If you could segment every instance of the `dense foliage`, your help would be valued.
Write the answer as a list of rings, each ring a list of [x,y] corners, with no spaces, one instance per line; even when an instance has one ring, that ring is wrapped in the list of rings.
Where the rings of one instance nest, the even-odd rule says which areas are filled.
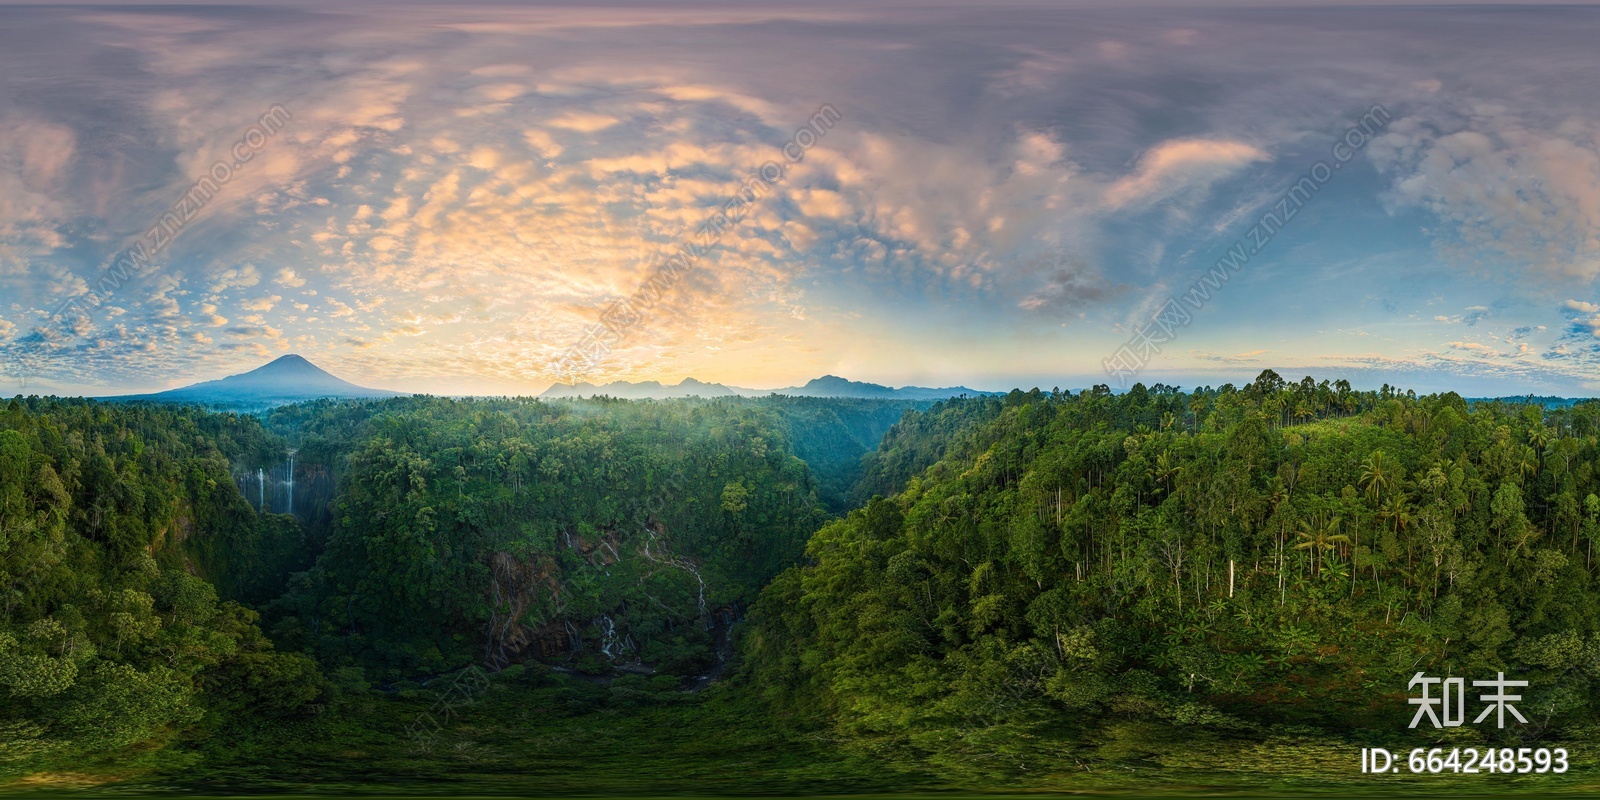
[[[979,397],[940,401],[919,414],[909,414],[885,432],[875,449],[863,457],[860,471],[850,492],[851,508],[861,507],[874,496],[896,494],[913,478],[952,452],[984,447],[999,430],[986,424],[1002,411],[1006,403],[998,397]]]
[[[303,757],[353,787],[365,783],[368,753],[398,780],[448,780],[470,772],[486,787],[518,789],[482,753],[535,772],[560,762],[563,786],[589,786],[568,772],[598,755],[621,765],[604,786],[668,786],[639,777],[630,751],[653,725],[673,727],[672,747],[652,756],[691,788],[725,779],[729,759],[766,765],[738,787],[817,781],[834,789],[975,786],[1078,788],[1125,783],[1086,776],[1108,765],[1207,770],[1213,757],[1257,746],[1303,776],[1331,775],[1326,748],[1404,737],[1409,675],[1515,676],[1531,682],[1521,706],[1531,723],[1504,733],[1472,725],[1427,735],[1469,742],[1489,738],[1593,739],[1600,669],[1594,543],[1600,536],[1600,404],[1552,405],[1352,390],[1346,383],[1286,383],[1269,371],[1245,388],[1038,391],[928,403],[791,398],[650,401],[403,398],[291,405],[259,419],[169,407],[33,399],[9,402],[0,419],[0,778],[96,756],[123,765],[138,753],[171,753],[191,780],[270,789]],[[440,710],[462,669],[493,672],[483,703],[449,708],[448,753],[409,735],[417,718]],[[280,514],[260,512],[262,475],[277,471]],[[739,679],[713,682],[733,662]]]
[[[281,572],[284,564],[271,561],[294,547],[277,539],[286,529],[282,522],[257,518],[229,478],[232,458],[252,458],[272,449],[274,440],[251,420],[181,410],[33,399],[0,406],[0,763],[112,750],[157,737],[204,718],[208,710],[269,715],[299,708],[321,691],[316,666],[302,655],[278,653],[255,626],[255,612],[219,597],[208,577],[228,586],[250,588],[259,575]],[[225,562],[239,566],[233,573],[211,572]]]
[[[1235,732],[1298,724],[1337,730],[1403,731],[1414,709],[1404,699],[1413,672],[1491,678],[1498,670],[1526,680],[1524,738],[1582,730],[1600,710],[1600,610],[1596,606],[1594,540],[1600,537],[1600,405],[1546,411],[1538,405],[1468,404],[1458,396],[1352,391],[1345,383],[1286,383],[1269,371],[1244,389],[1135,388],[1126,394],[1016,392],[1002,401],[956,401],[888,437],[877,463],[915,462],[943,446],[949,453],[890,498],[879,497],[817,533],[807,550],[811,563],[785,573],[765,592],[749,642],[750,675],[774,701],[819,716],[860,741],[966,754],[1007,752],[1048,731],[1080,731],[1132,719]],[[965,433],[920,443],[914,428],[943,426],[942,419],[992,419]],[[1498,732],[1469,725],[1444,732],[1467,740]]]
[[[281,640],[317,653],[328,664],[368,667],[388,678],[583,651],[588,669],[608,670],[615,664],[646,663],[669,673],[696,674],[712,666],[719,618],[725,624],[774,575],[797,559],[808,536],[824,519],[807,466],[789,450],[787,426],[767,408],[740,401],[563,401],[406,398],[366,404],[330,404],[286,410],[273,425],[294,425],[309,451],[338,460],[339,491],[326,550],[271,611]]]
[[[781,421],[796,456],[805,461],[816,480],[819,498],[831,512],[844,513],[859,504],[857,496],[864,470],[868,469],[884,436],[899,423],[924,417],[907,411],[928,409],[935,401],[775,396],[742,401],[750,406],[770,410]]]

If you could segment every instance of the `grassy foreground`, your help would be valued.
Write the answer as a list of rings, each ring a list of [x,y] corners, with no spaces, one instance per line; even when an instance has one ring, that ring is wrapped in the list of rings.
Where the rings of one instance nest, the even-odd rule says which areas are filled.
[[[46,772],[5,775],[0,791],[39,797],[111,794],[145,796],[454,796],[790,796],[1077,794],[1195,796],[1331,796],[1593,794],[1600,790],[1600,773],[1589,747],[1572,746],[1573,770],[1564,776],[1359,775],[1358,745],[1305,731],[1279,730],[1246,737],[1129,721],[1090,732],[1063,730],[1001,753],[916,753],[892,744],[870,744],[797,729],[717,687],[700,696],[558,678],[539,686],[500,679],[442,714],[441,692],[413,686],[392,693],[346,692],[314,716],[247,726],[224,726],[102,760],[63,763]],[[435,710],[441,725],[430,740],[413,734],[419,715]]]

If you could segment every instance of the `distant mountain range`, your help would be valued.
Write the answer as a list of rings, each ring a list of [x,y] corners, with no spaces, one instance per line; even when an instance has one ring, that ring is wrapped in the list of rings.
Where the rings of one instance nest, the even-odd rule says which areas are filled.
[[[558,383],[552,386],[539,396],[543,398],[574,398],[604,395],[621,399],[665,399],[695,396],[706,397],[742,396],[744,392],[735,390],[721,384],[705,383],[689,377],[677,385],[665,385],[655,381],[633,383],[620,381],[598,385],[582,382],[571,385]]]
[[[150,401],[195,404],[219,409],[250,412],[322,398],[361,399],[400,396],[407,393],[358,386],[331,374],[298,355],[289,354],[249,372],[157,393],[99,398],[108,401]],[[857,398],[907,400],[936,400],[964,395],[971,396],[1000,395],[1004,392],[985,392],[961,386],[942,388],[908,386],[896,388],[826,375],[799,386],[773,390],[746,389],[689,378],[672,386],[653,381],[633,383],[621,381],[597,385],[582,382],[575,385],[556,384],[539,396],[549,399],[606,396],[623,399],[666,399],[696,396],[706,398],[737,396],[752,397],[779,395],[827,398]]]
[[[1478,397],[1469,397],[1464,399],[1470,404],[1485,403],[1530,404],[1542,405],[1547,409],[1554,409],[1569,408],[1579,403],[1589,401],[1594,398],[1526,395],[1522,396]]]
[[[142,400],[162,402],[185,403],[237,410],[256,410],[323,398],[378,398],[399,396],[404,393],[363,387],[338,378],[298,355],[290,354],[281,357],[259,368],[240,374],[157,393],[101,398],[110,401],[127,401]]]
[[[706,397],[787,395],[803,397],[933,400],[965,395],[970,396],[1001,395],[1006,393],[981,391],[962,386],[941,388],[906,386],[897,388],[871,383],[853,381],[837,376],[827,375],[812,380],[802,386],[770,390],[758,390],[704,382],[691,378],[675,385],[664,385],[654,381],[638,382],[619,381],[598,385],[588,383],[556,384],[540,396],[546,398],[594,397],[602,395],[624,399],[665,399],[692,396]]]
[[[195,404],[226,410],[251,412],[317,399],[365,399],[401,396],[409,393],[363,387],[339,378],[298,355],[290,353],[249,372],[162,392],[99,398],[106,401],[151,401]],[[606,396],[622,399],[667,399],[697,396],[703,398],[782,395],[804,397],[903,400],[937,400],[960,396],[999,396],[1007,393],[976,390],[965,386],[934,388],[914,386],[893,387],[826,375],[799,386],[770,390],[749,389],[688,378],[677,384],[663,384],[656,381],[562,384],[552,386],[539,396],[548,399]],[[1467,398],[1469,403],[1500,402],[1541,404],[1548,408],[1565,408],[1585,399],[1529,395],[1519,397]]]

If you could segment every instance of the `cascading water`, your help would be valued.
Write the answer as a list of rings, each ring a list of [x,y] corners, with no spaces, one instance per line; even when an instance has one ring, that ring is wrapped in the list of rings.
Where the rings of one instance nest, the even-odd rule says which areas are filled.
[[[593,622],[601,629],[601,652],[609,659],[615,659],[620,652],[621,648],[616,636],[615,624],[611,617],[603,614]],[[614,648],[619,652],[613,652]]]
[[[654,562],[666,564],[685,571],[692,575],[696,579],[698,586],[697,604],[703,625],[706,630],[712,630],[712,621],[707,608],[705,596],[705,581],[694,564],[687,559],[679,557],[668,552],[664,557],[651,552],[650,544],[657,539],[655,532],[646,527],[645,532],[647,536],[644,546],[643,552],[646,557]]]
[[[294,503],[294,462],[296,450],[289,450],[289,459],[287,487],[287,513],[291,515],[295,512],[293,511]]]
[[[331,477],[320,464],[302,465],[295,450],[289,450],[283,460],[269,467],[245,468],[239,470],[233,475],[242,496],[253,504],[259,513],[284,513],[292,515],[313,508],[329,499],[333,489]]]
[[[707,630],[711,629],[711,620],[707,610],[705,595],[705,582],[698,570],[691,565],[684,563],[683,568],[690,572],[697,580],[698,588],[697,602],[700,615]]]

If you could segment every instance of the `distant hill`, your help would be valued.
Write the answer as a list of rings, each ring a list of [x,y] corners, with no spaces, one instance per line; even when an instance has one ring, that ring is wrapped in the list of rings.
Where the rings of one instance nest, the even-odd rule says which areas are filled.
[[[1595,398],[1547,396],[1523,395],[1523,396],[1483,397],[1464,398],[1469,404],[1488,403],[1500,403],[1516,405],[1540,405],[1548,409],[1555,409],[1568,408],[1581,403],[1592,402]]]
[[[909,400],[935,400],[964,395],[973,396],[1000,395],[1004,392],[984,392],[965,387],[930,388],[913,386],[895,388],[878,384],[854,381],[831,375],[810,380],[806,385],[772,390],[757,390],[703,382],[689,377],[677,385],[664,385],[654,381],[638,382],[617,381],[600,385],[581,383],[572,385],[556,384],[540,396],[548,398],[608,396],[625,399],[666,399],[692,396],[709,397],[739,396],[756,397],[774,395],[801,397]]]
[[[894,388],[878,384],[854,381],[832,375],[827,375],[810,381],[803,386],[774,390],[760,394],[777,394],[793,396],[898,399],[941,399],[963,395],[972,396],[1001,395],[1005,392],[985,392],[962,386],[939,388],[908,386]]]
[[[547,398],[608,396],[623,399],[665,399],[695,396],[710,397],[739,396],[744,390],[737,391],[721,384],[705,383],[692,378],[688,378],[676,385],[666,385],[653,381],[635,383],[620,381],[599,385],[582,382],[571,385],[557,383],[539,396]]]
[[[131,401],[138,400],[194,404],[230,410],[251,411],[322,398],[378,398],[399,396],[404,393],[363,387],[338,378],[298,355],[289,354],[248,372],[158,393],[101,398],[110,401]]]

